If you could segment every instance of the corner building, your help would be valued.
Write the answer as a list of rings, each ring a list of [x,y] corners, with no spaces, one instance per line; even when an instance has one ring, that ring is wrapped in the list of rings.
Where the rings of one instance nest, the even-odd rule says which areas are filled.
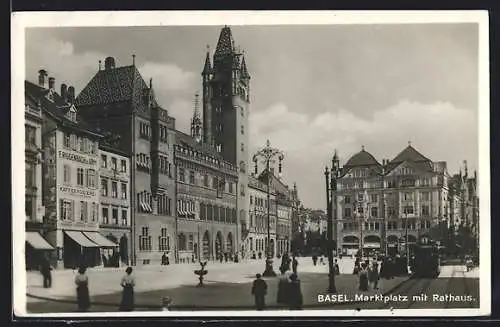
[[[427,236],[432,227],[439,225],[439,221],[446,220],[448,192],[448,174],[445,162],[434,162],[424,156],[410,145],[403,150],[392,160],[383,160],[381,164],[368,152],[364,149],[350,158],[342,168],[340,177],[338,181],[336,196],[337,220],[333,227],[338,251],[347,254],[353,254],[362,248],[366,251],[393,254],[404,249],[406,241],[406,231],[408,231],[408,243],[410,247],[422,236]]]
[[[175,238],[175,188],[173,155],[175,140],[175,120],[156,101],[151,79],[147,85],[135,65],[135,55],[131,65],[116,67],[114,57],[106,57],[103,70],[99,62],[99,70],[75,99],[82,115],[95,126],[120,136],[117,148],[130,157],[130,198],[131,244],[130,263],[133,265],[160,264],[163,253],[167,253],[172,261],[174,255],[172,242]]]

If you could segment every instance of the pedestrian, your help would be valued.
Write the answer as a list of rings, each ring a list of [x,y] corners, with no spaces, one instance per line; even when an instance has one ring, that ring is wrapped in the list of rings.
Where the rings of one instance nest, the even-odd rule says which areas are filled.
[[[120,305],[120,311],[134,311],[134,292],[135,280],[132,274],[133,270],[131,267],[127,267],[125,276],[122,277],[121,284],[122,288],[123,288],[121,304]]]
[[[40,270],[41,273],[43,278],[43,287],[46,288],[50,288],[52,283],[52,279],[51,272],[52,268],[48,259],[46,256],[43,256],[41,261]]]
[[[260,311],[265,309],[265,297],[267,294],[267,284],[262,278],[261,274],[256,274],[256,280],[254,280],[251,293],[254,295],[256,310]]]
[[[290,282],[288,285],[288,301],[289,309],[292,310],[301,310],[303,303],[303,296],[302,296],[300,280],[298,278],[296,274],[292,274],[290,277]]]
[[[359,258],[356,258],[354,263],[353,274],[355,275],[359,273],[360,267],[360,262]]]
[[[297,272],[298,266],[298,262],[295,256],[293,256],[292,261],[292,270],[295,275],[298,275],[298,270]]]
[[[336,258],[334,264],[334,269],[335,275],[340,275],[340,271],[339,266]]]
[[[318,259],[317,255],[314,254],[312,257],[313,265],[316,266],[317,265],[317,261]]]
[[[291,280],[290,279],[291,273],[287,271],[285,271],[280,278],[278,283],[277,302],[279,304],[286,304],[289,296],[288,287]]]
[[[366,263],[363,263],[359,272],[359,290],[362,291],[368,291],[368,275]]]
[[[166,265],[167,263],[167,257],[166,252],[164,252],[161,258],[161,265]]]
[[[78,273],[75,278],[75,283],[77,286],[77,303],[79,311],[83,312],[87,311],[90,307],[89,286],[88,276],[86,274],[86,268],[87,267],[83,266],[78,269]]]
[[[369,277],[368,275],[369,280],[372,285],[372,287],[374,290],[378,290],[378,282],[380,277],[379,274],[379,269],[378,264],[375,260],[370,270],[369,271]]]

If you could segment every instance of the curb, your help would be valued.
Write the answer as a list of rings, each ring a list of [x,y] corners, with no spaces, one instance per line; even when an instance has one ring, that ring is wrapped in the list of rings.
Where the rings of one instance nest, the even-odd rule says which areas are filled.
[[[244,310],[254,309],[254,306],[226,306],[222,307],[218,306],[204,306],[200,307],[194,306],[174,306],[170,306],[171,311],[182,311],[207,310],[219,310],[223,309]],[[31,298],[48,301],[59,303],[77,304],[77,301],[73,300],[52,298],[34,295],[26,292],[26,296]],[[395,291],[402,286],[413,280],[411,274],[410,276],[383,293],[382,296],[386,296]],[[152,304],[148,305],[144,304],[135,304],[135,308],[146,309],[156,309],[160,310],[164,308],[160,305],[156,305]],[[90,306],[102,306],[119,307],[119,303],[100,302],[92,301]],[[325,308],[326,304],[311,304],[302,306],[303,309]],[[348,302],[336,303],[336,306],[343,306],[349,304],[361,304],[366,302],[364,301],[352,301]],[[278,309],[283,310],[287,307],[276,305],[266,305],[266,308],[271,309]]]

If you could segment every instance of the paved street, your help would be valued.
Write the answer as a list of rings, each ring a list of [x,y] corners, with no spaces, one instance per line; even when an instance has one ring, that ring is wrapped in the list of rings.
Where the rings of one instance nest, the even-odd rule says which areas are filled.
[[[479,282],[477,269],[467,273],[462,266],[443,266],[440,278],[434,280],[430,279],[408,280],[402,277],[381,281],[380,289],[377,293],[373,291],[357,293],[357,277],[352,274],[353,261],[349,259],[340,260],[341,275],[336,278],[338,294],[342,294],[351,302],[328,301],[318,302],[318,294],[326,295],[327,282],[327,265],[313,266],[310,258],[299,258],[299,271],[305,308],[314,309],[339,309],[362,308],[366,309],[389,308],[423,308],[478,307]],[[166,267],[144,267],[135,271],[137,281],[136,298],[137,311],[153,311],[160,310],[161,297],[168,296],[173,299],[174,310],[241,310],[253,308],[253,299],[250,293],[251,284],[256,273],[261,273],[264,266],[264,260],[257,260],[238,263],[208,264],[207,286],[201,288],[195,287],[197,281],[193,271],[198,265],[173,265]],[[35,283],[41,279],[32,273],[28,278],[29,284],[28,293],[38,297],[49,298],[53,300],[28,297],[28,311],[33,313],[42,312],[74,312],[76,307],[73,281],[74,275],[72,271],[55,272],[54,288],[44,289]],[[116,311],[121,298],[119,282],[122,270],[90,270],[89,274],[92,305],[91,312]],[[269,290],[267,299],[268,309],[278,309],[283,308],[276,304],[277,278],[267,279]],[[408,300],[390,301],[384,304],[384,299],[372,298],[360,298],[361,295],[370,296],[376,294],[408,295]],[[473,298],[451,301],[439,298],[433,300],[433,294],[439,295],[452,294],[459,295],[470,294]],[[430,299],[418,301],[413,296],[425,292]],[[352,302],[356,300],[368,300],[361,304]],[[276,271],[279,264],[275,262]]]

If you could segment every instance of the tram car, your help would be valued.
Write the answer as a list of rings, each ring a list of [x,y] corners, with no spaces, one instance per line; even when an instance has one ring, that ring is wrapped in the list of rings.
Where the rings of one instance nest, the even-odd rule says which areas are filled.
[[[414,277],[419,278],[436,278],[440,275],[441,267],[439,249],[438,245],[433,241],[427,237],[421,237],[418,241],[414,249],[414,256],[411,269]]]

